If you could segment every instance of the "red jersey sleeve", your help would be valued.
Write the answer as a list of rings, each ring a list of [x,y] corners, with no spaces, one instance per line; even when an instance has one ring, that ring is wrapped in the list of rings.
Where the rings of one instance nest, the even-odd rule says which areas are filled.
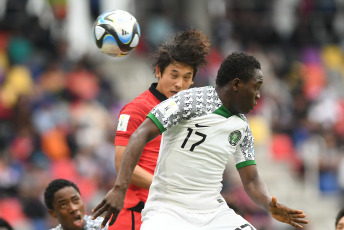
[[[142,107],[136,104],[130,103],[129,103],[121,110],[119,115],[118,118],[118,122],[116,134],[115,139],[115,147],[116,145],[123,146],[127,146],[130,137],[133,133],[142,123],[146,118],[146,116],[149,112],[149,108],[147,112],[143,105]]]

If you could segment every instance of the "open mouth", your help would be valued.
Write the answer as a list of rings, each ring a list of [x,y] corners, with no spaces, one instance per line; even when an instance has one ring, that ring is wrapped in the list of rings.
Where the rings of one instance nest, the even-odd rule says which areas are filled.
[[[73,219],[74,226],[75,225],[79,227],[82,227],[83,223],[83,219],[82,219],[81,215],[76,215]]]

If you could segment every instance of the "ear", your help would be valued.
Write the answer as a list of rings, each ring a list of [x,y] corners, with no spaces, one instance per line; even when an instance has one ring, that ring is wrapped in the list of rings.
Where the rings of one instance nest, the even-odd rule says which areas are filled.
[[[51,209],[48,210],[48,211],[51,217],[56,218],[57,218],[55,211]]]
[[[241,84],[242,83],[240,79],[238,78],[234,78],[236,79],[232,80],[232,84],[231,84],[234,91],[237,92],[238,91]]]
[[[157,78],[160,79],[161,77],[161,72],[159,67],[157,65],[155,68],[155,73]]]

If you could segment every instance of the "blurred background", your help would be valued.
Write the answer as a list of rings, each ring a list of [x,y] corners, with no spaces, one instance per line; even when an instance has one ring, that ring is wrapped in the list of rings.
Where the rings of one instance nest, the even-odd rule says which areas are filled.
[[[280,203],[304,211],[311,223],[303,229],[312,230],[335,229],[334,222],[338,210],[344,206],[344,41],[344,0],[175,0],[0,0],[0,216],[7,220],[18,230],[43,230],[57,225],[56,220],[50,217],[43,203],[43,190],[52,179],[65,178],[73,181],[80,187],[87,213],[100,201],[116,180],[113,145],[118,113],[122,106],[147,89],[155,80],[149,55],[160,43],[169,39],[178,31],[191,27],[198,27],[210,37],[212,45],[212,51],[208,58],[208,66],[198,72],[195,86],[214,85],[218,67],[223,58],[233,51],[244,51],[253,55],[261,62],[264,76],[261,99],[253,112],[247,115],[255,138],[255,148],[257,163],[261,176]],[[142,35],[138,47],[127,57],[111,58],[98,51],[93,40],[92,25],[99,14],[110,9],[126,10],[135,16],[141,27]],[[225,171],[222,192],[229,205],[253,224],[258,230],[275,230],[294,229],[287,225],[278,223],[251,202],[243,190],[232,160]]]

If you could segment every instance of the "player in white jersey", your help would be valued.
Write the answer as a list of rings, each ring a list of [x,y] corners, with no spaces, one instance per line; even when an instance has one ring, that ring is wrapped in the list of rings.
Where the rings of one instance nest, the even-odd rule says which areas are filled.
[[[217,76],[215,88],[209,87],[195,88],[181,92],[156,106],[147,117],[147,118],[131,137],[122,159],[116,183],[99,205],[94,210],[93,219],[106,211],[106,215],[103,222],[104,226],[108,222],[112,214],[110,225],[114,223],[119,212],[123,206],[123,202],[126,190],[129,184],[133,170],[138,161],[144,144],[161,133],[163,134],[157,165],[146,205],[142,214],[143,223],[140,230],[177,229],[227,230],[254,229],[254,227],[228,207],[220,193],[222,186],[222,176],[229,157],[233,156],[245,190],[252,200],[267,210],[276,220],[287,223],[297,228],[301,228],[308,223],[302,210],[291,209],[278,203],[276,198],[271,196],[266,186],[260,179],[254,158],[253,137],[247,121],[243,114],[248,113],[253,108],[260,96],[259,90],[263,82],[263,76],[259,62],[253,57],[243,53],[232,53],[222,63]]]
[[[218,208],[225,202],[220,193],[222,186],[222,178],[223,172],[230,156],[233,155],[238,167],[255,164],[253,150],[253,136],[244,115],[233,115],[222,103],[218,96],[214,87],[194,88],[174,96],[169,100],[156,106],[148,116],[160,129],[163,134],[163,139],[153,182],[150,189],[146,210],[151,208],[166,204],[176,205],[191,211],[204,212],[211,212]]]

